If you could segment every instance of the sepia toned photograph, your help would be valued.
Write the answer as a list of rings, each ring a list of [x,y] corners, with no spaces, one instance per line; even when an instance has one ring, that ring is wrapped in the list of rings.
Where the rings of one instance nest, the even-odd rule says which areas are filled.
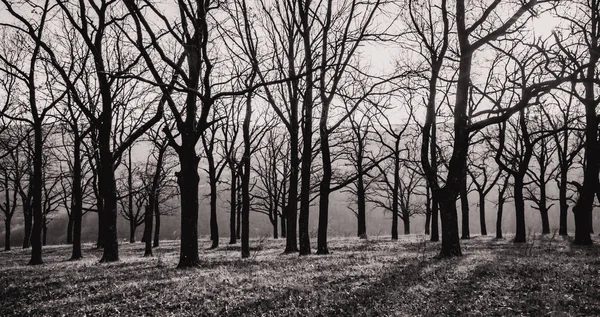
[[[600,316],[600,0],[0,0],[0,223],[0,316]]]

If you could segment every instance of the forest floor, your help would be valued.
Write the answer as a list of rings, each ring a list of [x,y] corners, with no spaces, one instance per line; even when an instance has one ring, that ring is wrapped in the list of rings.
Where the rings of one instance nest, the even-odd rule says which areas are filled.
[[[202,266],[197,269],[177,270],[179,241],[162,241],[160,247],[154,250],[154,257],[143,257],[143,245],[124,243],[120,246],[121,262],[98,264],[101,252],[86,244],[84,248],[84,260],[67,262],[71,249],[67,246],[51,246],[44,248],[45,265],[27,266],[30,250],[0,251],[0,316],[19,315],[64,315],[241,316],[442,316],[497,316],[516,315],[549,316],[600,315],[600,239],[595,237],[595,246],[577,247],[562,237],[543,236],[529,237],[529,243],[518,245],[489,237],[476,237],[462,242],[464,257],[450,259],[436,259],[440,244],[427,241],[424,236],[403,236],[396,242],[384,237],[361,240],[354,238],[331,238],[329,255],[300,257],[296,254],[282,255],[285,240],[259,239],[251,241],[252,249],[250,259],[240,259],[240,245],[227,245],[227,240],[221,239],[222,246],[215,250],[201,249]],[[209,244],[203,239],[200,246]]]

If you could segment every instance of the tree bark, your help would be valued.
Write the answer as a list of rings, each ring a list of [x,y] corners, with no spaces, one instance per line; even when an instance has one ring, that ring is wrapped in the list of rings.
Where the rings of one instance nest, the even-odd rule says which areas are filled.
[[[198,168],[199,159],[196,155],[195,148],[195,140],[193,136],[183,134],[182,137],[182,144],[180,150],[179,156],[181,168],[177,175],[177,179],[180,190],[181,216],[181,235],[180,256],[177,268],[196,267],[200,265],[198,250],[198,233],[197,229],[198,219],[198,187],[199,183]]]
[[[458,224],[456,202],[456,196],[446,192],[448,189],[441,189],[440,196],[440,205],[439,203],[442,229],[442,247],[440,253],[440,257],[448,257],[461,256],[462,254],[458,230]]]
[[[7,251],[11,250],[11,217],[6,217],[5,220],[5,251]]]
[[[523,194],[523,187],[524,183],[523,179],[524,175],[520,173],[514,176],[514,195],[515,207],[516,229],[514,241],[516,243],[522,243],[526,242],[525,212],[525,206]]]
[[[71,202],[71,217],[73,220],[73,227],[72,231],[73,235],[71,260],[76,260],[82,258],[81,245],[81,240],[82,208],[82,191],[81,184],[82,182],[81,177],[82,172],[81,153],[81,141],[77,136],[74,141],[73,166],[73,178]]]
[[[33,216],[30,204],[28,199],[25,200],[23,204],[24,222],[24,228],[23,249],[25,249],[31,247],[31,234],[32,230],[33,220],[32,216]]]
[[[479,201],[480,221],[480,225],[481,235],[483,236],[487,236],[486,216],[485,211],[485,203],[486,203],[485,199],[485,195],[481,192],[479,195]]]
[[[329,135],[327,129],[327,121],[328,109],[324,109],[323,112],[320,123],[321,145],[321,152],[323,168],[323,173],[320,185],[319,210],[318,237],[317,254],[324,255],[329,254],[327,243],[328,213],[329,202],[330,186],[332,175],[332,170],[329,143]]]
[[[73,243],[73,224],[74,222],[73,217],[72,215],[68,215],[67,232],[67,238],[66,243],[69,245]]]
[[[462,221],[462,232],[461,239],[470,239],[469,206],[468,197],[468,193],[466,183],[466,177],[462,184],[460,193]]]
[[[43,264],[42,255],[42,230],[44,225],[43,221],[42,198],[42,163],[42,144],[43,140],[41,124],[36,122],[34,126],[34,143],[33,166],[33,174],[31,186],[32,194],[32,203],[33,223],[31,235],[31,245],[32,249],[31,258],[29,264],[32,265]]]
[[[230,157],[229,167],[231,175],[230,201],[230,220],[229,224],[230,234],[230,239],[229,244],[236,244],[236,205],[237,179],[235,163],[233,161]]]
[[[158,247],[160,243],[160,215],[159,204],[157,200],[156,203],[154,210],[155,224],[153,242],[153,248]]]

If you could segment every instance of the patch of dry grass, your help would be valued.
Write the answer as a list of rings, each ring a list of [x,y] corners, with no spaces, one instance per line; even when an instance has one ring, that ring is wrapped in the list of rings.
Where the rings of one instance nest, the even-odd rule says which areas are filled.
[[[427,316],[453,315],[494,316],[518,315],[553,316],[600,315],[600,250],[599,246],[575,247],[560,237],[530,237],[530,243],[515,245],[506,240],[479,237],[463,242],[464,257],[444,260],[434,259],[440,244],[428,242],[421,236],[408,236],[394,242],[385,237],[368,240],[343,238],[330,240],[331,255],[300,257],[296,255],[282,255],[284,240],[255,240],[253,244],[260,244],[250,259],[240,259],[239,246],[224,245],[217,250],[201,250],[202,268],[177,271],[178,241],[165,241],[154,251],[155,257],[143,258],[143,244],[121,244],[121,262],[99,265],[100,252],[85,245],[85,258],[80,261],[67,261],[71,249],[67,246],[53,246],[44,249],[45,264],[41,266],[26,266],[29,256],[29,250],[0,251],[0,315],[151,315],[158,316],[181,315],[243,316],[322,315],[358,316],[362,315]]]

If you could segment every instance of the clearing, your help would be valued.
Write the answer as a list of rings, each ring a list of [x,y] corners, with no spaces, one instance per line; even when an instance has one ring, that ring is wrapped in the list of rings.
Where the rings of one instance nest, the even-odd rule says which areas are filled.
[[[239,245],[229,246],[224,238],[217,250],[201,249],[202,268],[177,271],[179,241],[162,241],[160,247],[154,250],[155,257],[142,258],[144,246],[140,243],[120,245],[121,263],[98,264],[101,252],[85,244],[83,261],[67,262],[70,254],[69,245],[44,247],[44,266],[26,266],[30,250],[16,250],[0,253],[0,315],[111,315],[278,316],[298,315],[305,316],[331,315],[348,316],[415,316],[464,315],[483,316],[530,315],[541,316],[600,315],[600,240],[595,236],[595,246],[577,248],[561,237],[530,237],[528,244],[516,245],[507,240],[497,240],[490,237],[476,237],[463,243],[463,258],[440,260],[434,258],[439,248],[439,243],[428,242],[424,236],[411,235],[394,242],[385,237],[362,240],[351,238],[333,238],[330,242],[331,255],[300,257],[296,254],[281,255],[285,241],[269,239],[252,240],[252,257],[241,260]],[[201,247],[209,246],[209,242],[202,240]]]

